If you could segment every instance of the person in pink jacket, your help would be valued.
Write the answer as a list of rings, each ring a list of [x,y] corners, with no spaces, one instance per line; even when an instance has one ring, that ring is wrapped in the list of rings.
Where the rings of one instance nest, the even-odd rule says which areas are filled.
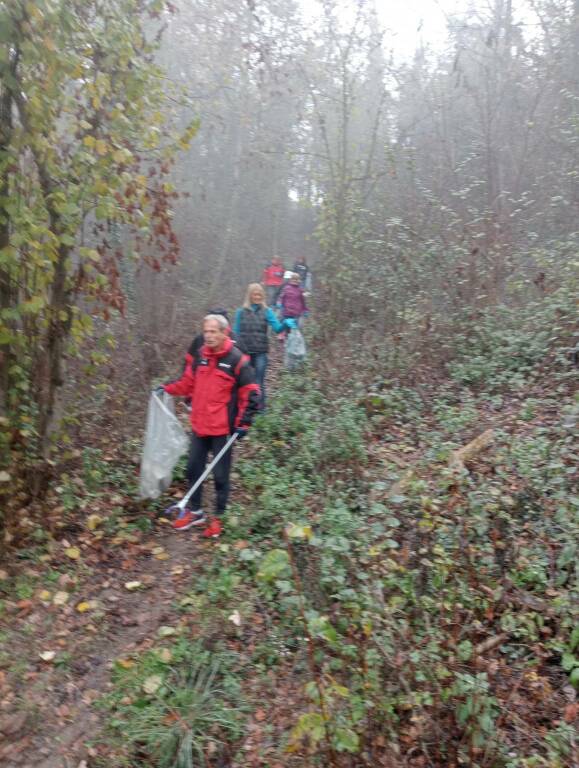
[[[303,317],[307,317],[309,311],[305,301],[304,292],[300,284],[300,275],[294,272],[288,283],[284,287],[281,292],[278,299],[278,305],[282,311],[282,319],[293,318],[299,321]]]

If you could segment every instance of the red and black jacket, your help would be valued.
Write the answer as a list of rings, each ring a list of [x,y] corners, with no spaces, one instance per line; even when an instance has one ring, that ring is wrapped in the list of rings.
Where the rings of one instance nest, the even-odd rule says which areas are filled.
[[[285,270],[281,262],[273,262],[263,270],[262,281],[264,285],[278,287],[284,284],[284,280],[283,278]]]
[[[237,427],[248,428],[251,424],[259,405],[259,387],[255,382],[255,375],[248,356],[243,354],[229,338],[220,350],[215,351],[206,346],[202,347],[198,357],[187,354],[185,369],[180,379],[164,385],[165,391],[172,395],[188,397],[192,398],[191,425],[194,433],[200,437],[228,435]]]

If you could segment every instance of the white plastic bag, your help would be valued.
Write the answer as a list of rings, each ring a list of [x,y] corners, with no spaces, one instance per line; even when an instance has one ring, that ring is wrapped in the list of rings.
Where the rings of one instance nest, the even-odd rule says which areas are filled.
[[[306,347],[305,340],[300,330],[296,328],[292,328],[286,340],[285,349],[285,367],[289,370],[294,370],[300,366],[304,362],[306,355]]]
[[[140,473],[140,497],[156,499],[171,483],[173,470],[181,456],[186,452],[188,445],[188,437],[175,415],[173,398],[166,393],[159,395],[152,393],[148,404],[147,423]]]

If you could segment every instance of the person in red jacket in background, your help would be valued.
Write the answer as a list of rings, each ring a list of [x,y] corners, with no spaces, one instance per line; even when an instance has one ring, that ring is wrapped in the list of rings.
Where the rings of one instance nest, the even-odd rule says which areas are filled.
[[[266,301],[268,306],[273,306],[276,302],[279,292],[284,284],[284,274],[285,270],[281,260],[278,256],[274,256],[269,266],[264,269],[262,277],[262,282],[265,287],[266,293]]]
[[[209,451],[216,455],[222,449],[232,433],[236,432],[241,439],[246,433],[258,409],[259,399],[259,389],[248,357],[238,349],[228,335],[229,324],[222,315],[206,315],[203,325],[204,343],[197,357],[189,354],[186,358],[186,366],[180,379],[163,385],[162,389],[169,394],[176,396],[191,397],[191,419],[192,433],[187,472],[188,481],[191,487],[204,471]],[[215,515],[203,532],[203,537],[218,537],[222,532],[221,518],[225,512],[230,490],[231,449],[224,456],[214,470],[216,501]],[[173,529],[180,531],[205,524],[206,516],[201,508],[202,487],[191,496],[191,510],[185,510],[181,516],[173,522]]]

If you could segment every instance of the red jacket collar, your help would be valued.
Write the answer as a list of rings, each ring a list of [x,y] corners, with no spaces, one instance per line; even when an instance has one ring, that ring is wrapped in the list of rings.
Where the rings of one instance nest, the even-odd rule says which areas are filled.
[[[204,344],[201,349],[201,353],[204,357],[213,358],[211,357],[219,358],[223,357],[230,352],[234,345],[233,341],[229,337],[225,341],[223,346],[219,350],[215,351]]]

